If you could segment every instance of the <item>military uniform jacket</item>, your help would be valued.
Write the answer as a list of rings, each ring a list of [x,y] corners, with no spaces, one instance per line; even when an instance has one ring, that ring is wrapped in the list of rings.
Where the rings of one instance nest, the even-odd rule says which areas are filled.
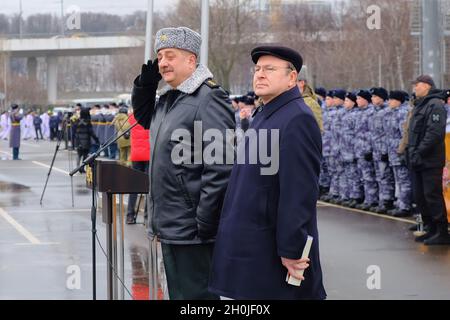
[[[407,159],[409,168],[416,171],[432,168],[443,168],[445,164],[445,138],[447,113],[444,106],[444,101],[445,97],[443,92],[439,90],[432,90],[428,96],[422,99],[416,101],[412,116],[410,122],[408,134]]]
[[[176,92],[167,86],[160,91],[160,97],[156,105],[149,105],[149,101],[154,101],[154,97],[148,97],[151,93],[148,88],[140,87],[137,77],[132,94],[132,103],[136,120],[145,128],[150,128],[150,143],[151,153],[149,174],[150,178],[149,204],[148,209],[149,227],[148,231],[150,236],[156,235],[163,243],[174,244],[200,244],[214,241],[217,229],[224,196],[232,168],[233,146],[230,140],[230,147],[232,151],[231,164],[216,164],[196,163],[193,158],[194,154],[183,164],[173,163],[172,152],[177,145],[184,143],[194,144],[194,122],[201,121],[203,133],[208,129],[217,129],[225,136],[226,129],[235,130],[234,114],[226,92],[211,81],[212,75],[206,67],[199,65],[193,75],[178,87],[178,94],[172,102],[172,98]],[[177,131],[182,130],[190,135],[185,140],[173,135]],[[211,144],[205,141],[200,147],[202,153]]]

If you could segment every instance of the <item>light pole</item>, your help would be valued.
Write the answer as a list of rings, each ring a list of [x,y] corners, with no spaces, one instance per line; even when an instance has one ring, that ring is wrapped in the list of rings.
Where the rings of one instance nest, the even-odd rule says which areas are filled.
[[[151,59],[152,54],[151,53],[152,43],[152,39],[153,19],[153,0],[148,0],[147,14],[146,23],[145,44],[145,59],[144,63]]]
[[[64,17],[64,4],[63,0],[60,1],[61,7],[61,35],[64,36],[65,34]]]
[[[22,39],[22,12],[23,14],[22,5],[22,0],[20,0],[19,4],[20,8],[18,20],[19,34],[19,38]]]
[[[442,74],[441,65],[441,44],[440,44],[442,33],[440,26],[440,15],[439,11],[440,9],[438,0],[422,0],[423,17],[422,18],[423,27],[422,32],[422,65],[423,73],[432,76],[437,87],[441,88],[441,78]]]
[[[209,0],[202,0],[201,15],[201,34],[202,38],[201,51],[200,60],[201,62],[204,66],[208,66],[208,54],[209,32]]]

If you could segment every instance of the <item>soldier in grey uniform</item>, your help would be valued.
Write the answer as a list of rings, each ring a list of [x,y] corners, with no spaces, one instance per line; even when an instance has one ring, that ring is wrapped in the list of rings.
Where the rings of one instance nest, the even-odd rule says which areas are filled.
[[[378,206],[379,191],[375,175],[375,171],[373,159],[373,150],[371,140],[371,135],[369,127],[370,122],[373,121],[374,108],[371,104],[371,93],[366,90],[360,90],[357,94],[357,102],[359,109],[358,118],[355,129],[356,133],[355,152],[358,162],[358,169],[364,190],[364,203],[355,206],[357,209],[368,210],[372,207]]]
[[[409,170],[407,168],[404,155],[400,155],[398,152],[399,144],[403,137],[403,130],[408,114],[409,107],[406,103],[405,105],[406,99],[405,93],[400,91],[391,91],[389,97],[389,106],[391,113],[386,122],[389,163],[393,170],[397,194],[397,200],[395,205],[395,209],[389,210],[388,213],[393,216],[402,217],[411,216],[411,195],[412,189]]]
[[[331,125],[331,153],[330,158],[331,162],[329,168],[331,175],[330,194],[332,197],[329,201],[336,204],[340,204],[341,200],[342,188],[345,187],[344,170],[343,162],[341,156],[340,144],[342,129],[342,117],[345,111],[343,106],[346,94],[346,90],[338,89],[333,91],[333,96],[334,110],[330,111]]]
[[[385,102],[388,98],[388,93],[385,88],[371,88],[372,98],[372,102],[375,110],[373,118],[369,126],[373,151],[373,157],[377,182],[379,187],[379,205],[370,209],[372,211],[383,214],[387,214],[387,211],[393,209],[395,187],[395,183],[392,169],[389,165],[389,160],[387,148],[387,141],[385,124],[387,119],[390,115],[389,110]]]
[[[363,197],[361,181],[358,171],[357,164],[357,158],[355,154],[356,123],[358,120],[359,113],[356,104],[357,98],[355,94],[348,92],[345,97],[344,108],[345,112],[342,117],[342,128],[340,145],[341,153],[344,169],[343,180],[341,192],[341,204],[345,206],[350,206],[354,207],[363,202]]]
[[[323,158],[321,164],[321,170],[319,180],[319,185],[321,193],[320,199],[324,201],[328,201],[331,182],[331,175],[329,170],[331,151],[331,143],[332,135],[331,131],[332,117],[331,118],[334,108],[334,102],[332,96],[333,94],[331,90],[330,92],[326,93],[324,99],[322,108],[323,112],[323,125],[324,129],[322,135],[322,152]]]

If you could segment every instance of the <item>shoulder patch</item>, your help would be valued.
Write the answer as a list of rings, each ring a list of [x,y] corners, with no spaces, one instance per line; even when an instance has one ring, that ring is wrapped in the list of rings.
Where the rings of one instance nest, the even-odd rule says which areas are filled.
[[[207,79],[204,83],[209,87],[213,89],[218,88],[221,86],[219,85],[215,82],[215,81],[211,79]]]
[[[433,123],[440,122],[440,115],[438,114],[432,114],[432,121]]]

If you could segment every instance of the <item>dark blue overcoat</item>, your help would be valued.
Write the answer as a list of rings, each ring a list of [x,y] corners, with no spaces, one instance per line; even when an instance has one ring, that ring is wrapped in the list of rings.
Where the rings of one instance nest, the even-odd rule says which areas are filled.
[[[209,287],[210,291],[222,296],[235,299],[325,299],[326,295],[322,281],[322,274],[319,256],[319,241],[316,214],[316,204],[318,197],[318,180],[320,169],[322,143],[320,130],[311,111],[304,102],[298,88],[296,87],[271,100],[255,117],[251,127],[261,134],[257,136],[260,142],[266,131],[276,138],[276,134],[270,129],[278,129],[279,157],[279,170],[273,175],[262,174],[261,168],[271,167],[265,159],[258,159],[257,164],[251,164],[249,152],[252,148],[248,138],[251,133],[247,132],[247,143],[241,144],[238,148],[245,148],[247,159],[243,162],[238,153],[237,162],[233,168],[226,194],[214,252]],[[280,257],[300,259],[308,234],[314,238],[310,254],[310,267],[304,272],[305,279],[299,288],[286,284],[287,269],[282,265]],[[275,147],[269,147],[272,153],[277,153]],[[271,146],[271,137],[266,143]]]

